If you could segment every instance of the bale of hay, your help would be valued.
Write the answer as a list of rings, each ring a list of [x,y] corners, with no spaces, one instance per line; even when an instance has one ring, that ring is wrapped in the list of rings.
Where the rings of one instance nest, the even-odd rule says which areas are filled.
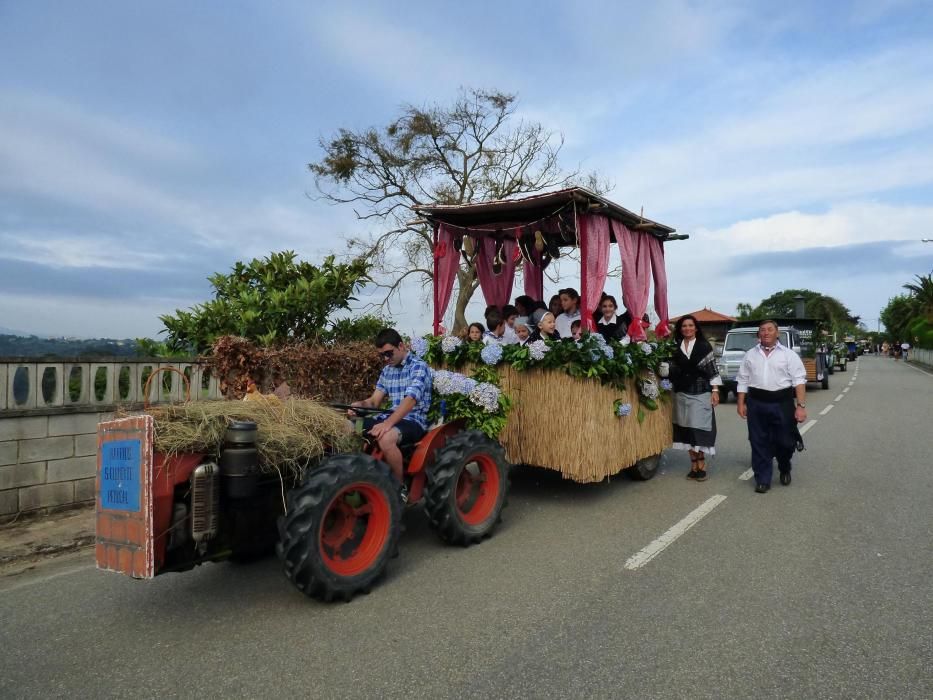
[[[672,445],[671,405],[669,400],[659,400],[657,410],[644,409],[644,422],[638,422],[639,399],[634,380],[629,380],[625,391],[621,392],[597,381],[572,378],[562,372],[537,369],[522,372],[500,364],[498,369],[502,388],[512,399],[514,404],[500,438],[510,461],[559,471],[564,477],[581,483],[598,482],[634,464],[640,459],[660,453]],[[618,398],[632,405],[632,414],[621,419],[614,414],[613,403]]]
[[[289,398],[283,401],[205,401],[150,408],[147,412],[155,418],[154,449],[171,456],[186,452],[195,452],[218,455],[229,423],[236,420],[248,420],[257,423],[257,444],[260,466],[264,471],[289,470],[300,473],[311,463],[315,462],[328,451],[341,451],[354,448],[354,436],[349,432],[347,418],[339,412],[317,401]]]

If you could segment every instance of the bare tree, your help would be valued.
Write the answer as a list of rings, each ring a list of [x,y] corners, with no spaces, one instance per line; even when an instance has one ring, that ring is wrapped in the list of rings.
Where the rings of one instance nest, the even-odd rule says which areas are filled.
[[[562,136],[546,130],[541,124],[514,119],[516,95],[463,88],[451,106],[403,107],[400,116],[383,129],[372,128],[357,132],[341,129],[336,136],[319,142],[325,154],[319,161],[309,165],[320,193],[330,202],[352,205],[358,218],[383,224],[369,238],[351,240],[351,249],[368,255],[374,263],[376,283],[386,291],[382,303],[386,305],[406,278],[416,277],[426,288],[432,281],[432,232],[427,224],[413,220],[412,208],[427,204],[462,204],[544,191],[567,186],[579,179],[579,171],[564,173],[558,166],[558,156],[563,144]],[[464,248],[458,275],[458,292],[455,304],[455,330],[466,326],[465,309],[478,285],[474,250],[468,243]],[[587,186],[598,186],[595,175],[586,177]]]

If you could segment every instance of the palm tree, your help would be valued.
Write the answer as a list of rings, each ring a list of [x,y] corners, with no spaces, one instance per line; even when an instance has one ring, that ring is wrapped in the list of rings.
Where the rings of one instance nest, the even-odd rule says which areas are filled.
[[[903,285],[911,294],[911,300],[916,306],[917,313],[921,315],[929,322],[933,322],[933,276],[929,275],[924,276],[916,274],[917,282]]]

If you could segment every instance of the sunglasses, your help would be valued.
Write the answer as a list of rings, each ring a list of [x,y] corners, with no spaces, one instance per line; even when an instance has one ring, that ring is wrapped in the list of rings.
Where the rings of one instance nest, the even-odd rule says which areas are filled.
[[[388,350],[386,351],[381,351],[377,354],[385,360],[391,360],[394,354],[394,350]]]

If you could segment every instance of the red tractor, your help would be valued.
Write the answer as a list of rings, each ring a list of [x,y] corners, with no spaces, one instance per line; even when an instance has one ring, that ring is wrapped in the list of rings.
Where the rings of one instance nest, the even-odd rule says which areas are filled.
[[[196,453],[168,457],[152,451],[154,422],[150,415],[104,422],[99,425],[97,524],[97,568],[125,573],[135,578],[148,578],[172,571],[184,571],[204,562],[249,558],[275,547],[288,579],[307,596],[327,601],[351,599],[357,592],[367,592],[384,573],[389,559],[396,555],[403,508],[399,484],[370,440],[364,440],[363,452],[329,455],[316,465],[309,465],[300,481],[259,470],[255,423],[232,422],[217,460]],[[402,445],[409,507],[423,502],[431,527],[448,543],[469,546],[490,535],[498,525],[509,487],[509,466],[501,446],[478,431],[466,430],[456,421],[433,428],[416,443]]]
[[[280,539],[275,548],[284,565],[285,574],[304,594],[327,601],[335,599],[350,600],[357,592],[367,592],[384,572],[389,559],[396,555],[403,506],[398,484],[372,441],[365,440],[363,453],[334,455],[309,472],[301,484],[287,494],[287,513],[278,519]],[[502,447],[479,431],[464,431],[453,422],[431,429],[418,443],[402,445],[409,507],[423,502],[431,526],[446,543],[469,546],[490,535],[501,520],[501,512],[506,503],[509,481],[509,467]],[[353,407],[358,413],[383,411]]]

